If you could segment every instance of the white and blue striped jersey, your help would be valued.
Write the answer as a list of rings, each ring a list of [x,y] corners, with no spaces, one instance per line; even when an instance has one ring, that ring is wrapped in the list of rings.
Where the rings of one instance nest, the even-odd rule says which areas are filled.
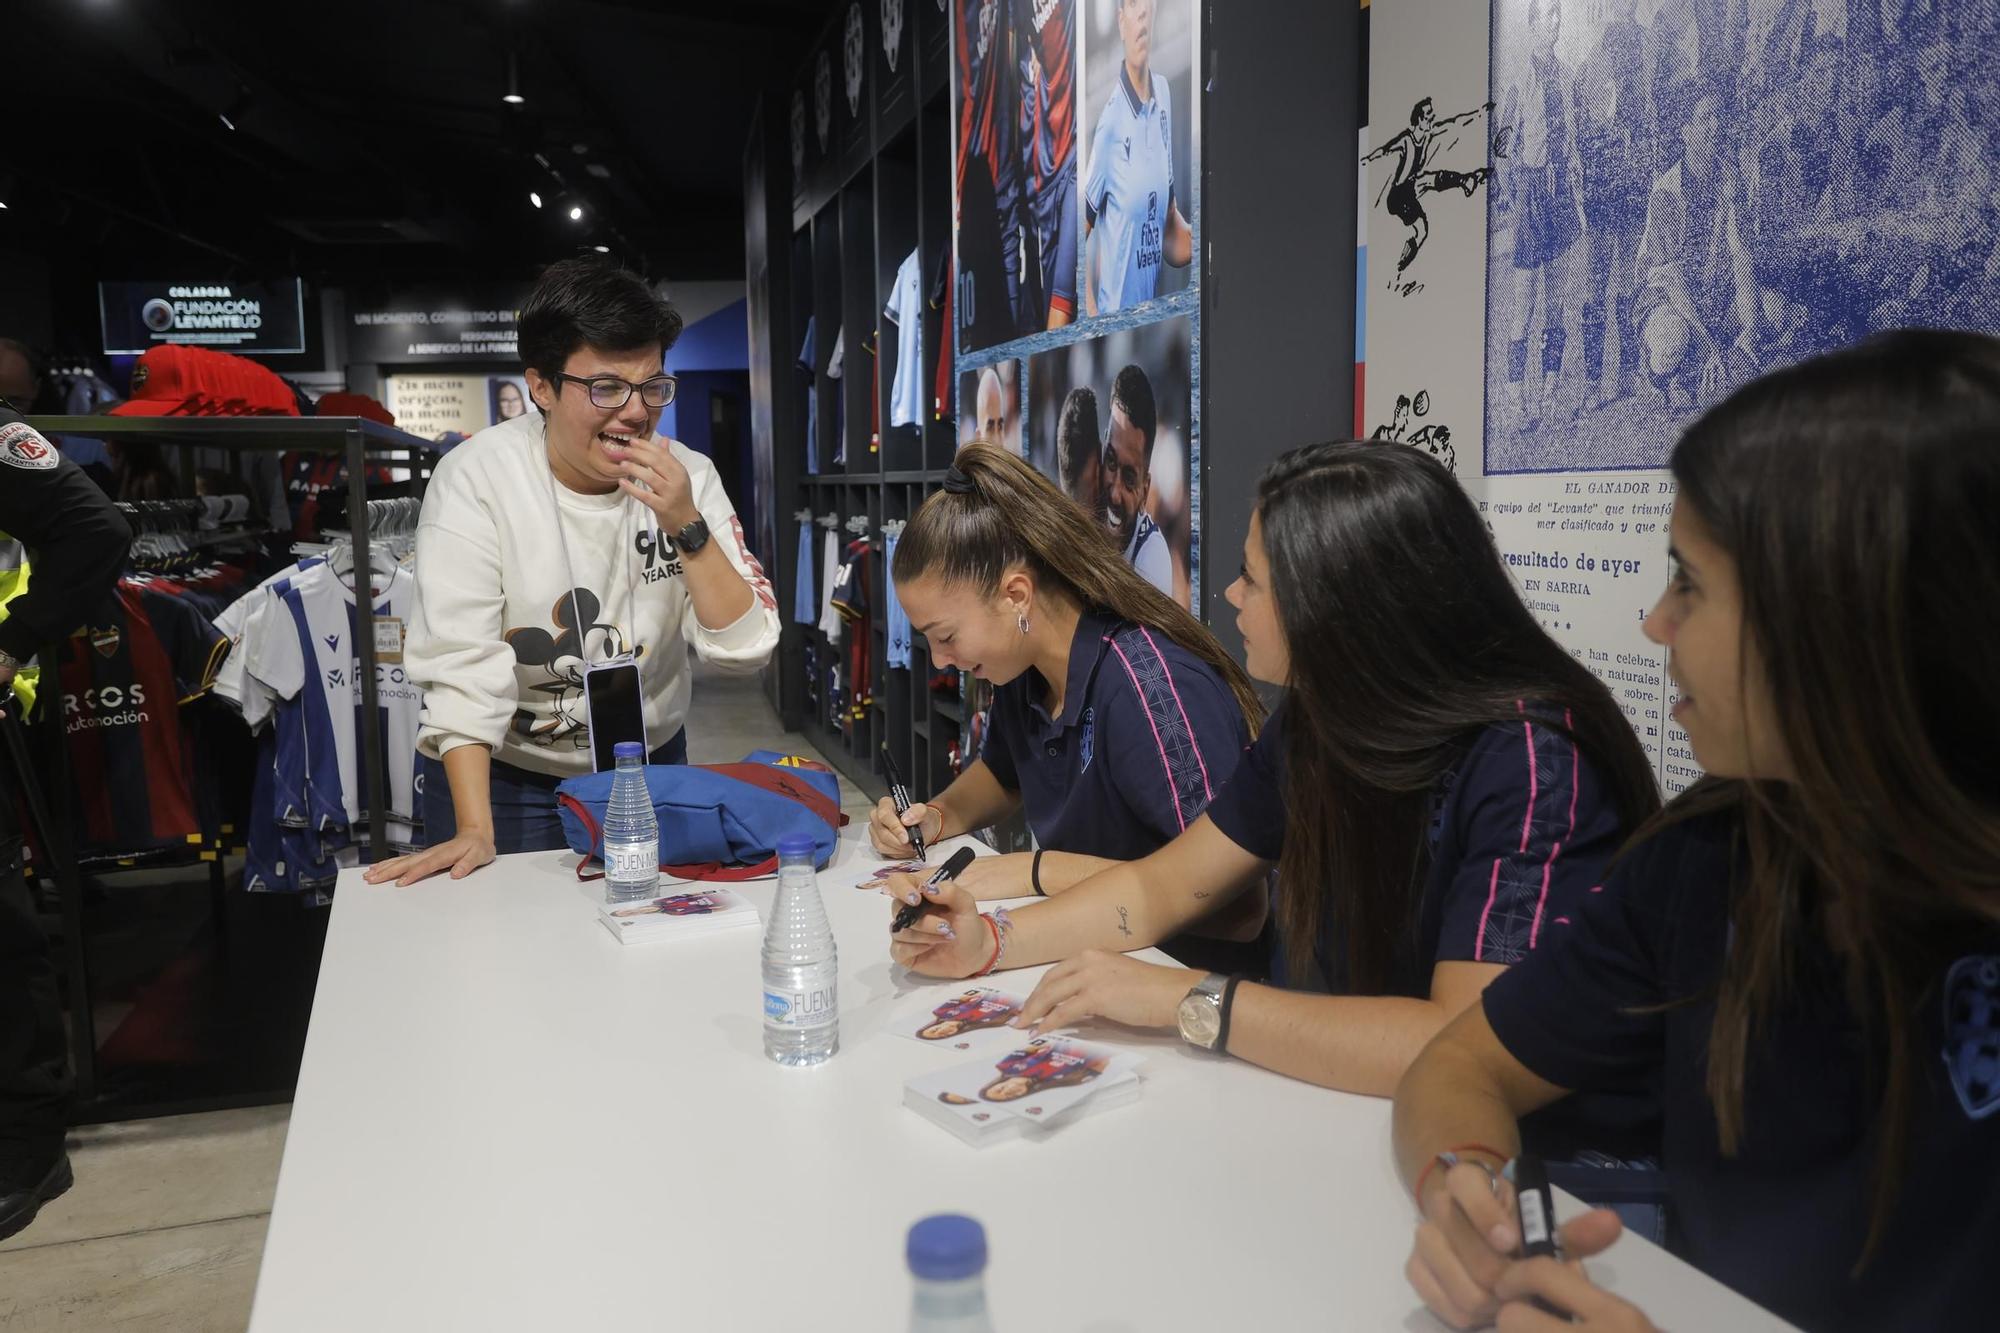
[[[372,632],[372,623],[358,614],[355,590],[327,566],[318,566],[270,589],[266,602],[246,629],[247,671],[279,701],[270,716],[278,735],[278,801],[289,804],[294,795],[292,766],[302,763],[306,823],[321,834],[352,830],[357,837],[369,814],[362,800],[365,785],[359,777],[361,692],[356,632]],[[378,726],[389,787],[390,842],[410,846],[416,814],[414,764],[422,695],[398,663],[377,663]],[[374,597],[374,615],[408,620],[415,584],[408,571],[398,569]]]
[[[1157,293],[1167,224],[1175,199],[1170,95],[1165,78],[1152,74],[1150,99],[1141,104],[1121,63],[1116,84],[1101,113],[1094,131],[1083,198],[1097,251],[1094,279],[1097,313],[1104,314],[1149,300]]]

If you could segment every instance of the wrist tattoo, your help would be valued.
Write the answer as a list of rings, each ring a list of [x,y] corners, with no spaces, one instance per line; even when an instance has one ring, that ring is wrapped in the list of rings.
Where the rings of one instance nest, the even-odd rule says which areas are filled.
[[[1129,916],[1128,909],[1121,904],[1117,909],[1120,934],[1128,939],[1133,935],[1129,927]]]

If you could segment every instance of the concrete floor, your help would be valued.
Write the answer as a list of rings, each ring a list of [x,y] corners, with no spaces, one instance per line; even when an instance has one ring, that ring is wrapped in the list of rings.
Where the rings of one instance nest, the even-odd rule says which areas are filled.
[[[0,1246],[0,1329],[7,1333],[88,1333],[127,1327],[154,1333],[235,1333],[247,1324],[289,1117],[288,1105],[85,1127],[69,1139],[76,1184],[68,1194],[44,1208],[34,1224]],[[801,735],[783,732],[755,677],[728,678],[697,671],[694,714],[689,723],[690,759],[697,763],[732,762],[754,749],[769,748],[819,757]],[[868,803],[843,782],[844,809],[865,819]]]

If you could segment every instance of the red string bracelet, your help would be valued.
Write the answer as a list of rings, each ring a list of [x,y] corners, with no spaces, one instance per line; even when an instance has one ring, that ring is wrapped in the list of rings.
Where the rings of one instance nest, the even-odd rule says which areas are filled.
[[[994,951],[983,967],[971,975],[976,978],[986,976],[991,972],[1001,955],[1002,947],[998,924],[990,914],[981,914],[980,919],[988,925],[993,934],[994,944]]]
[[[1413,1195],[1421,1209],[1422,1203],[1422,1190],[1430,1173],[1447,1154],[1456,1154],[1475,1152],[1488,1156],[1504,1166],[1511,1157],[1487,1145],[1476,1143],[1466,1143],[1451,1147],[1433,1156],[1420,1173],[1413,1188]]]

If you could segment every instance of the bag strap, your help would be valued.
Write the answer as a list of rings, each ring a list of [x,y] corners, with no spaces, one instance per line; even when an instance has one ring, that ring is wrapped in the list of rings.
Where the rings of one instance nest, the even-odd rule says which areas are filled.
[[[583,825],[589,837],[590,844],[594,848],[600,840],[599,826],[584,803],[569,793],[562,793],[557,796],[557,804],[573,813]],[[586,852],[580,859],[576,867],[577,880],[586,882],[603,878],[606,872],[601,870],[593,873],[586,873],[584,867],[593,860],[591,853]]]
[[[769,877],[777,872],[778,858],[774,855],[760,862],[745,866],[724,867],[716,862],[674,866],[661,866],[662,872],[675,878],[694,881],[727,883],[742,882]]]
[[[794,781],[779,766],[763,763],[737,763],[703,766],[710,771],[725,775],[759,789],[786,797],[804,806],[835,830],[846,826],[849,822],[836,803],[811,785]]]

